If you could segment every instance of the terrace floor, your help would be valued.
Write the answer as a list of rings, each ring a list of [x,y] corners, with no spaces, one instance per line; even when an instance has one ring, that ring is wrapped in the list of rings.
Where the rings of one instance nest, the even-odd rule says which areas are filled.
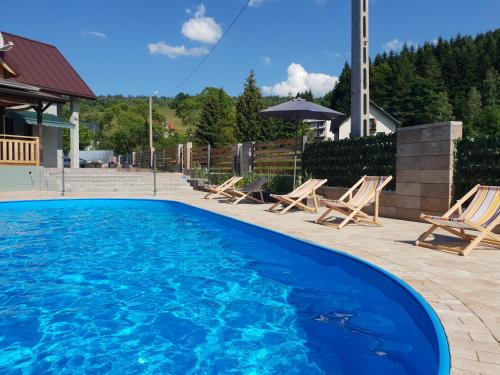
[[[404,280],[420,293],[433,307],[444,325],[448,338],[452,355],[452,374],[500,374],[500,251],[485,247],[474,251],[469,256],[464,257],[414,246],[414,241],[429,225],[420,223],[389,219],[383,219],[384,226],[380,228],[352,225],[340,230],[314,224],[317,214],[294,211],[282,216],[264,211],[271,205],[243,204],[235,206],[222,201],[201,199],[204,194],[197,191],[179,192],[159,195],[155,199],[172,199],[281,232],[309,241],[346,252],[375,264]],[[44,199],[61,197],[57,194],[44,193],[38,196],[12,193],[0,193],[0,200],[33,199]],[[129,197],[123,194],[118,195],[100,194],[99,197]],[[80,194],[66,197],[90,197],[89,195]],[[134,197],[153,198],[144,195]],[[93,193],[91,197],[98,197]]]

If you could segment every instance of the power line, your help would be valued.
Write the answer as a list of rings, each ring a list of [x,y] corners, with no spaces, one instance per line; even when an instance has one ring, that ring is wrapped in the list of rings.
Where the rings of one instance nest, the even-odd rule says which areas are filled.
[[[167,96],[176,91],[180,88],[190,79],[194,76],[194,75],[205,62],[213,53],[225,37],[247,8],[252,0],[245,0],[244,4],[236,16],[227,28],[223,33],[221,37],[209,52],[190,73],[186,78],[179,83],[176,87],[169,91]]]

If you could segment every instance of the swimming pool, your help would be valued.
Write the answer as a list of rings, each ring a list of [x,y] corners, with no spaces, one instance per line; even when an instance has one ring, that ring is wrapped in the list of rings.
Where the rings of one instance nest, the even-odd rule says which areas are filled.
[[[402,283],[383,271],[355,258],[274,232],[176,202],[141,200],[54,200],[0,203],[0,373],[101,373],[236,374],[445,374],[449,372],[449,353],[443,330],[436,316],[423,300]]]

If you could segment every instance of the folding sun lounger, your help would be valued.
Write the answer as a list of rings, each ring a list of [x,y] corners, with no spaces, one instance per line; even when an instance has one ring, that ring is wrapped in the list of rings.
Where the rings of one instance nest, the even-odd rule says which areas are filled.
[[[441,250],[456,253],[463,256],[468,255],[480,242],[490,245],[500,247],[500,237],[493,232],[496,226],[500,225],[500,186],[489,186],[477,185],[461,199],[442,216],[434,216],[422,214],[421,218],[432,224],[431,228],[422,234],[416,242],[416,246],[421,246],[437,250]],[[435,244],[424,241],[438,228],[442,229],[466,241],[466,246],[453,246],[442,244]],[[463,212],[462,205],[473,197],[472,201]],[[466,230],[479,232],[476,234],[466,233]]]
[[[220,185],[216,186],[208,186],[204,188],[209,192],[204,196],[204,199],[211,199],[220,196],[225,196],[230,198],[232,196],[226,193],[227,189],[232,189],[236,183],[240,181],[242,177],[233,176]]]
[[[281,204],[287,206],[277,213],[284,214],[293,207],[312,212],[318,212],[319,207],[316,192],[316,190],[327,182],[327,179],[310,179],[290,193],[285,195],[270,195],[279,201],[269,208],[268,211],[272,212],[276,212],[276,207]],[[311,208],[301,202],[308,197],[313,197],[314,208]]]
[[[392,176],[364,176],[337,201],[332,201],[324,200],[322,201],[328,209],[315,221],[319,224],[330,226],[340,229],[346,225],[352,220],[358,223],[369,223],[381,226],[378,216],[379,204],[379,196],[384,187],[392,180]],[[330,221],[332,212],[337,212],[347,217],[339,224],[336,224]],[[375,204],[375,211],[374,216],[370,216],[361,210],[370,204]],[[356,195],[354,193],[357,188]]]
[[[233,197],[232,198],[236,199],[232,204],[237,204],[245,199],[249,199],[259,203],[264,203],[263,194],[262,190],[263,186],[267,181],[267,178],[263,177],[258,177],[255,181],[244,187],[240,189],[230,189],[226,192]],[[260,199],[253,197],[253,193],[257,193],[257,191],[260,195]]]

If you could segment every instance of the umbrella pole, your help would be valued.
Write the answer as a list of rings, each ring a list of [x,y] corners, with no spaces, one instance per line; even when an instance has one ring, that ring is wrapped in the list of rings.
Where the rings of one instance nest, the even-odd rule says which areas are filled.
[[[299,126],[300,122],[298,121],[296,129],[295,139],[294,156],[294,166],[293,185],[293,190],[295,190],[296,186],[296,175],[297,159],[298,135]]]

